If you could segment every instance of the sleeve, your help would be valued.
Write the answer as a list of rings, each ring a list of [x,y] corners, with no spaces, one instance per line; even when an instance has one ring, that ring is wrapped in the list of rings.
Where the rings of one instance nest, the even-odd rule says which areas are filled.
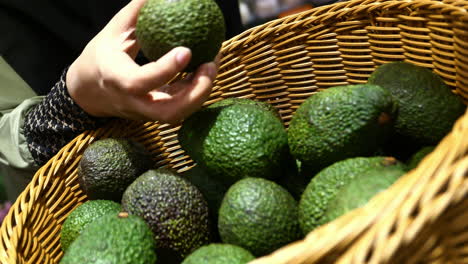
[[[26,139],[28,148],[37,166],[43,165],[65,145],[75,137],[84,131],[94,129],[103,125],[110,119],[106,118],[97,118],[89,115],[78,106],[69,95],[65,81],[66,71],[64,71],[60,79],[44,99],[27,113],[24,124],[24,135]]]
[[[4,178],[8,199],[13,200],[24,189],[38,168],[44,164],[66,144],[72,139],[85,130],[94,129],[106,123],[109,119],[97,118],[88,115],[72,100],[67,91],[65,84],[65,71],[59,81],[46,96],[37,96],[32,90],[0,56],[0,113],[0,177]]]

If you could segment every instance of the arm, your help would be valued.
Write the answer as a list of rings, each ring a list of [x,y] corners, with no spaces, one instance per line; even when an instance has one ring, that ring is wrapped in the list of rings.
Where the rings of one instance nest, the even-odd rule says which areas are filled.
[[[177,123],[201,107],[204,101],[208,98],[217,70],[217,65],[213,62],[204,64],[192,75],[171,85],[167,85],[190,61],[191,51],[183,47],[175,48],[160,59],[140,66],[134,60],[139,50],[139,46],[134,35],[137,13],[146,0],[133,0],[125,7],[90,41],[81,54],[72,64],[46,97],[34,97],[30,94],[16,101],[27,99],[17,106],[12,104],[2,112],[0,130],[0,163],[4,169],[8,170],[6,178],[14,182],[13,187],[23,189],[25,185],[19,183],[21,178],[27,178],[20,183],[28,182],[35,170],[49,160],[62,147],[77,135],[87,129],[94,129],[114,117],[135,120],[159,121],[167,123]]]
[[[75,105],[68,95],[64,83],[63,76],[47,96],[37,96],[32,90],[0,55],[0,89],[2,93],[0,100],[0,174],[6,188],[7,195],[9,200],[14,200],[25,187],[39,166],[44,164],[50,158],[64,145],[72,138],[87,129],[94,129],[108,119],[95,118],[88,115]]]
[[[84,131],[98,128],[107,122],[109,118],[98,118],[91,116],[78,106],[69,95],[65,80],[66,72],[64,72],[59,80],[44,99],[38,104],[33,107],[26,115],[23,128],[28,148],[34,160],[36,165],[40,166],[44,164],[64,146],[75,137]]]

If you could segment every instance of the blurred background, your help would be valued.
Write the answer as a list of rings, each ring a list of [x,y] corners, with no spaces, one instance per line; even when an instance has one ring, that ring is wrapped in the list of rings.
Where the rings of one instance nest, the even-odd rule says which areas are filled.
[[[310,9],[314,7],[330,4],[336,1],[331,0],[239,0],[239,9],[242,23],[245,29],[247,29],[264,23],[274,19],[283,17],[292,14]]]

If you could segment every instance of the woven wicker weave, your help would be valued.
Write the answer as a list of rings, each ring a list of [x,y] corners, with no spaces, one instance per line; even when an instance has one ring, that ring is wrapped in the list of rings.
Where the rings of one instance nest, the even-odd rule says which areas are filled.
[[[387,62],[403,60],[429,68],[442,77],[452,90],[468,102],[468,1],[372,1],[354,0],[322,7],[276,20],[249,30],[225,42],[222,49],[223,57],[214,89],[207,104],[229,97],[247,97],[269,102],[278,109],[286,126],[294,112],[305,99],[322,89],[337,85],[364,83],[375,67]],[[468,112],[456,124],[452,131],[420,165],[402,178],[388,190],[375,197],[369,204],[311,232],[304,240],[295,242],[252,262],[258,264],[303,263],[468,263],[468,212],[464,210],[468,204]],[[76,168],[84,149],[92,142],[100,138],[122,136],[131,137],[143,143],[151,151],[158,166],[169,165],[181,171],[190,169],[193,163],[180,148],[177,141],[177,127],[155,123],[118,121],[95,131],[87,131],[73,140],[36,173],[32,181],[13,206],[1,227],[0,263],[58,263],[62,255],[59,241],[60,227],[66,217],[74,208],[87,199],[77,182]]]

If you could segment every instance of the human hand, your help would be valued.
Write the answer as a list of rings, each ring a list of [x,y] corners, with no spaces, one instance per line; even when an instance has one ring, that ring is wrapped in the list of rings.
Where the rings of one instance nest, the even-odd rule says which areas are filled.
[[[119,117],[134,120],[157,121],[168,123],[177,123],[195,111],[199,109],[209,96],[218,68],[216,63],[212,62],[201,65],[196,72],[183,79],[168,85],[167,83],[173,79],[189,63],[191,56],[190,49],[183,47],[175,48],[156,61],[140,66],[134,60],[140,48],[138,44],[134,33],[139,10],[147,0],[133,0],[111,19],[104,29],[91,40],[80,55],[69,67],[66,77],[66,83],[69,94],[73,99],[84,111],[93,116],[100,117]]]

